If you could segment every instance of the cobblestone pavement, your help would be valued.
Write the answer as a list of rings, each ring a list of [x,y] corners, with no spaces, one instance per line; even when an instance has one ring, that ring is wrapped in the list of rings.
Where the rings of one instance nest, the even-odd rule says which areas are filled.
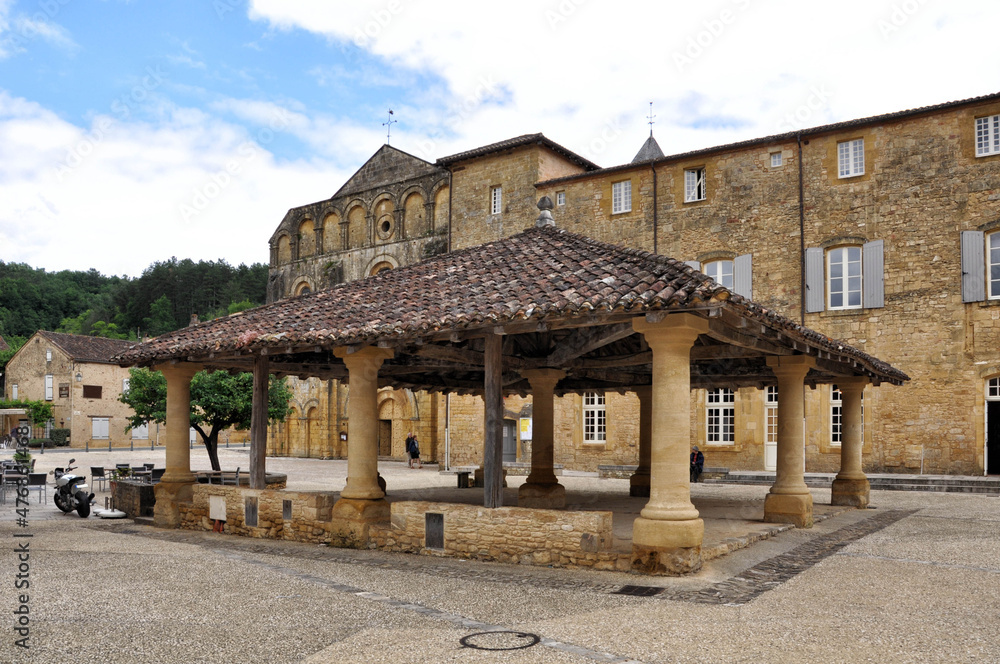
[[[853,510],[831,515],[811,529],[791,529],[711,561],[696,575],[673,578],[504,565],[232,537],[218,534],[160,530],[123,521],[83,520],[33,502],[23,529],[10,516],[13,504],[0,505],[0,629],[0,662],[226,662],[237,661],[333,663],[348,662],[834,662],[1000,662],[1000,522],[998,498],[974,495],[874,492],[874,510]],[[695,486],[706,497],[759,499],[768,488]],[[26,540],[30,548],[27,600],[13,587],[20,569],[15,548]],[[15,647],[18,609],[29,606],[30,649]],[[829,493],[816,490],[813,499],[829,501]]]

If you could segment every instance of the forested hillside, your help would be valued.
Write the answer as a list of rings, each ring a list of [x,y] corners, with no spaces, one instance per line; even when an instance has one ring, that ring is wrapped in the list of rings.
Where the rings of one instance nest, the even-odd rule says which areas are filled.
[[[117,338],[133,338],[164,333],[188,325],[192,313],[205,320],[264,303],[268,268],[262,263],[234,267],[223,261],[195,261],[172,259],[151,264],[139,278],[104,276],[95,270],[50,272],[19,263],[0,263],[0,335],[15,343],[40,329]]]

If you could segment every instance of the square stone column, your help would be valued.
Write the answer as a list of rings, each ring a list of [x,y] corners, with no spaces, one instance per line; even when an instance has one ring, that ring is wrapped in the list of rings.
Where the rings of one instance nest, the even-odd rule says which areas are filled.
[[[764,520],[769,522],[788,523],[807,528],[813,526],[813,505],[812,496],[804,481],[804,379],[810,368],[814,367],[814,360],[811,356],[795,355],[791,356],[767,356],[767,363],[777,378],[778,386],[778,415],[776,480],[765,500]]]
[[[530,382],[532,394],[533,437],[531,455],[531,470],[525,482],[518,490],[518,507],[547,509],[565,509],[565,487],[559,483],[554,473],[554,419],[553,394],[555,385],[566,375],[564,371],[550,368],[524,370],[520,373]]]
[[[166,405],[165,470],[160,482],[154,488],[156,499],[154,510],[154,522],[158,527],[177,528],[180,524],[179,503],[192,501],[192,487],[196,479],[190,468],[190,381],[202,366],[183,362],[174,364],[168,363],[154,367],[165,375],[167,386]]]
[[[862,399],[864,388],[869,382],[867,377],[838,378],[837,385],[842,394],[842,411],[841,469],[832,484],[831,504],[864,508],[870,503],[870,484],[862,469],[863,425]]]
[[[708,321],[692,314],[673,314],[656,323],[641,319],[633,319],[633,328],[643,335],[653,354],[651,398],[650,500],[633,524],[632,568],[648,574],[682,574],[700,569],[704,523],[690,499],[689,449],[690,445],[690,351],[698,335],[708,331]]]
[[[333,509],[333,518],[341,523],[334,530],[335,544],[343,546],[363,546],[367,544],[368,526],[372,523],[389,519],[389,506],[384,497],[384,492],[378,483],[377,454],[377,406],[378,372],[383,362],[395,354],[392,350],[369,346],[352,353],[345,347],[334,348],[334,354],[343,360],[348,370],[349,397],[347,410],[348,422],[348,475],[346,485]]]
[[[650,497],[651,432],[652,414],[652,387],[638,387],[635,391],[639,399],[640,406],[639,411],[639,461],[637,469],[630,478],[630,496],[637,497]]]

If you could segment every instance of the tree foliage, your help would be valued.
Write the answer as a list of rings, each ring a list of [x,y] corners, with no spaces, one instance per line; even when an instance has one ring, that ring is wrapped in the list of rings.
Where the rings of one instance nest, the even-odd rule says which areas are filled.
[[[137,278],[105,276],[95,270],[50,272],[19,263],[0,262],[0,334],[9,342],[12,337],[28,337],[42,329],[69,333],[117,338],[136,338],[168,332],[188,325],[192,314],[204,320],[228,314],[233,305],[245,309],[265,302],[268,267],[262,263],[234,267],[223,261],[171,260],[155,262]]]
[[[43,401],[27,400],[0,400],[0,409],[22,409],[26,410],[28,416],[35,425],[42,425],[53,418],[53,411],[52,404]]]
[[[225,372],[212,372],[200,371],[191,380],[191,423],[203,440],[214,470],[221,470],[217,452],[218,435],[231,426],[241,430],[249,429],[252,412],[252,373],[229,374]],[[164,424],[166,420],[166,380],[162,373],[143,368],[131,368],[129,389],[120,396],[120,401],[130,406],[135,414],[128,418],[128,428],[134,428],[151,421]],[[271,376],[269,382],[268,405],[268,420],[274,422],[283,420],[289,413],[288,403],[291,395],[284,380]]]

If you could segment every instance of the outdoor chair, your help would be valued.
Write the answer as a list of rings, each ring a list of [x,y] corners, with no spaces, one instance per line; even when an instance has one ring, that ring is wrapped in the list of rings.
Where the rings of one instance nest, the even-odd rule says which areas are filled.
[[[104,467],[99,466],[97,467],[90,467],[91,474],[92,478],[92,483],[96,486],[97,482],[102,482],[102,486],[106,487],[107,479]]]
[[[151,472],[150,479],[151,483],[156,483],[160,481],[162,477],[165,472],[165,468],[154,468],[149,472]]]
[[[34,490],[39,492],[39,503],[43,502],[42,498],[44,494],[45,502],[47,503],[47,473],[29,473],[28,476],[27,488],[29,491]]]
[[[145,470],[150,471],[152,471],[155,465],[154,463],[144,463],[143,465]]]

